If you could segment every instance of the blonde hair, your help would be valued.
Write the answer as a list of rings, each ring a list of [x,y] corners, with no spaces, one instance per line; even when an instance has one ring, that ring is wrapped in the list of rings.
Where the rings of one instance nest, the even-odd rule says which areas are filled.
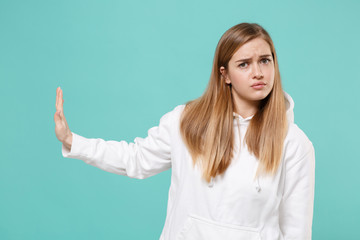
[[[245,141],[247,145],[249,152],[255,155],[259,160],[259,166],[256,175],[268,173],[275,174],[281,161],[284,139],[286,135],[287,129],[285,98],[282,88],[280,75],[277,58],[273,42],[266,30],[259,25],[254,23],[242,23],[234,26],[225,32],[219,41],[215,53],[211,75],[207,88],[202,96],[187,103],[181,117],[180,124],[180,131],[183,139],[192,157],[194,166],[197,162],[202,170],[203,178],[208,182],[213,178],[224,173],[231,162],[233,155],[234,144],[233,119],[234,103],[231,91],[231,84],[226,84],[219,70],[222,65],[226,70],[229,62],[235,52],[244,44],[251,40],[259,37],[265,40],[269,44],[274,61],[275,74],[273,88],[267,97],[261,101],[260,105],[258,110],[251,120],[245,136]]]

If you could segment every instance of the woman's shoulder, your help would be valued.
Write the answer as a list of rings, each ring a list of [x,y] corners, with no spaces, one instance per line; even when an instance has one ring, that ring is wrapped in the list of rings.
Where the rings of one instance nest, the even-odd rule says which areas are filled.
[[[296,124],[292,122],[292,123],[289,124],[288,131],[287,135],[284,142],[285,150],[292,152],[296,152],[300,155],[305,154],[314,149],[313,144],[302,129]]]
[[[179,104],[181,105],[177,105],[172,111],[177,113],[181,113],[184,109],[186,105],[187,104]]]
[[[160,120],[160,123],[170,124],[170,125],[174,123],[174,122],[179,120],[182,113],[186,105],[185,104],[181,104],[174,107],[174,108],[163,115]]]
[[[166,115],[168,115],[172,117],[179,117],[182,113],[185,108],[186,105],[185,104],[182,104],[175,106],[172,110],[165,114]]]

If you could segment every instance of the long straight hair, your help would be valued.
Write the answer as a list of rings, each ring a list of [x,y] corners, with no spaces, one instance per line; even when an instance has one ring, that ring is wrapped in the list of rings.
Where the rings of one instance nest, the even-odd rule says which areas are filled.
[[[210,80],[206,89],[202,96],[187,103],[181,117],[180,124],[180,131],[183,139],[192,157],[194,166],[198,163],[202,172],[203,178],[208,182],[213,178],[224,173],[230,164],[233,157],[234,141],[234,136],[233,121],[234,102],[231,90],[231,84],[226,83],[220,72],[220,66],[228,68],[228,64],[233,55],[241,46],[255,38],[262,38],[269,44],[273,58],[275,71],[273,88],[266,98],[262,100],[256,113],[251,120],[245,136],[245,141],[248,149],[259,161],[259,166],[257,170],[256,177],[260,174],[275,174],[281,161],[284,139],[286,135],[287,129],[285,98],[282,88],[280,75],[277,58],[273,42],[266,30],[259,25],[254,23],[242,23],[232,27],[223,34],[216,48]]]

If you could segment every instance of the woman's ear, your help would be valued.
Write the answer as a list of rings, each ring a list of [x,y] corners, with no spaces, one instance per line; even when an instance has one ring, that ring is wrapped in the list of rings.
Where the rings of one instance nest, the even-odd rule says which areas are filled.
[[[225,67],[221,66],[220,68],[220,72],[223,78],[224,80],[225,78],[225,83],[227,84],[231,84],[231,82],[229,78],[228,77]]]

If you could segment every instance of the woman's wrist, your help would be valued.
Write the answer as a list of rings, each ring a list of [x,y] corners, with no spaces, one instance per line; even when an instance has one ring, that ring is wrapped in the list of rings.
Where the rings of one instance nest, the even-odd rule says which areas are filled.
[[[70,135],[66,138],[65,139],[63,142],[64,146],[70,150],[71,150],[72,142],[72,133],[70,133]]]

